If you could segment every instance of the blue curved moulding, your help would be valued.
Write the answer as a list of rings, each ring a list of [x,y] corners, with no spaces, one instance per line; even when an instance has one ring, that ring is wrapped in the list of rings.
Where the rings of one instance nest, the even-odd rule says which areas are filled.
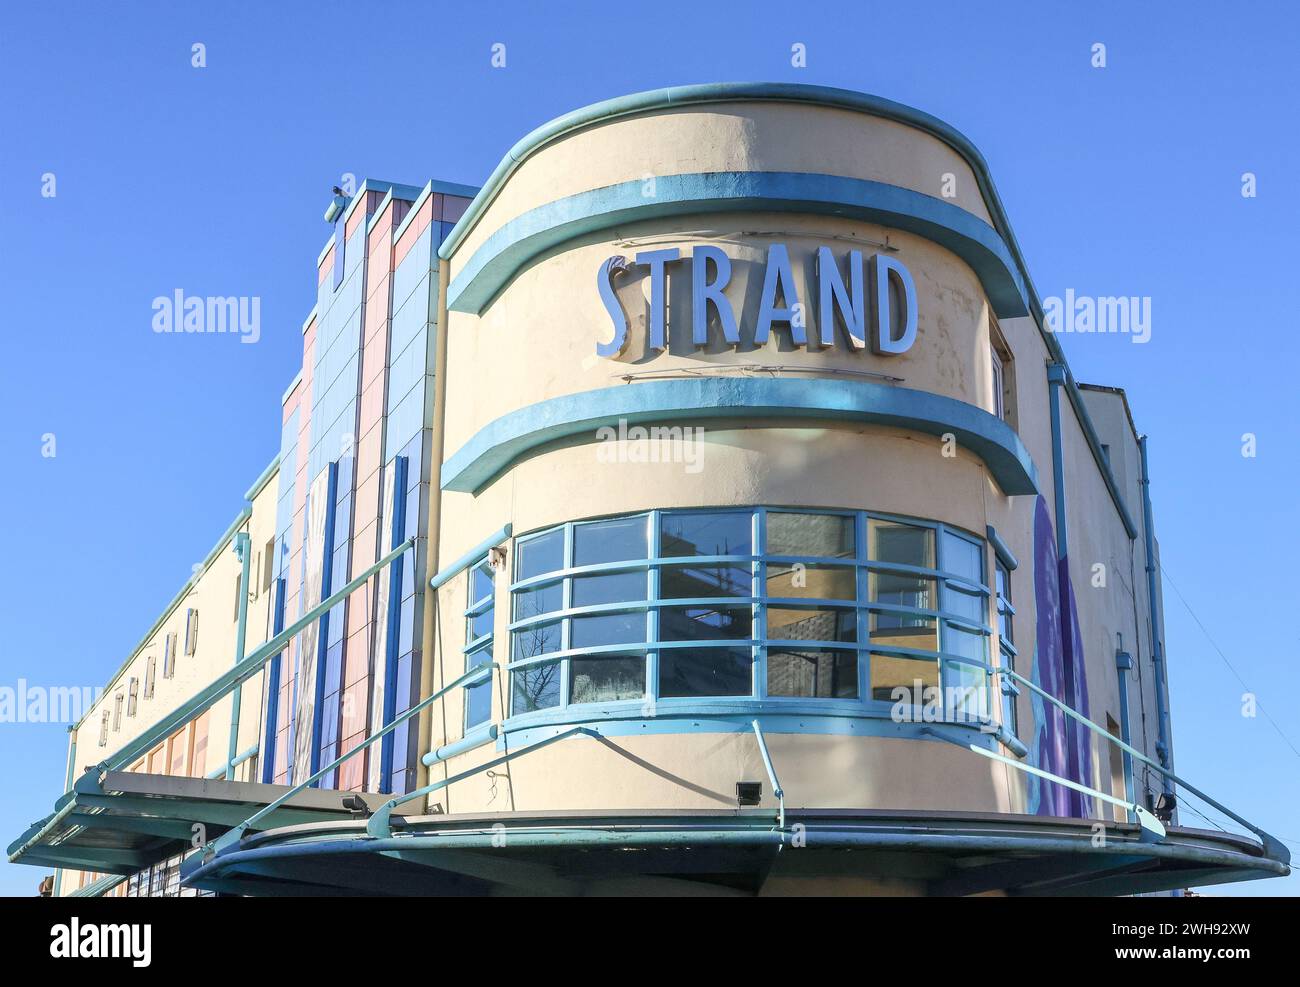
[[[783,172],[712,172],[657,177],[654,197],[645,196],[642,180],[630,181],[572,195],[529,210],[494,232],[469,258],[448,287],[448,309],[478,314],[518,271],[548,251],[576,238],[637,222],[691,214],[740,211],[775,211],[836,216],[866,221],[918,234],[953,251],[975,271],[997,315],[1007,318],[1029,314],[1026,287],[1008,247],[994,228],[965,210],[943,200],[884,183],[824,174]]]
[[[503,416],[486,425],[444,463],[440,484],[446,491],[477,492],[516,461],[547,444],[563,440],[595,442],[597,429],[624,424],[698,424],[705,421],[728,421],[732,427],[779,419],[863,423],[902,428],[940,436],[952,432],[958,444],[979,456],[1007,495],[1038,493],[1037,472],[1032,459],[1013,429],[1000,419],[968,403],[927,392],[856,380],[745,379],[648,381],[578,393],[533,404]]]

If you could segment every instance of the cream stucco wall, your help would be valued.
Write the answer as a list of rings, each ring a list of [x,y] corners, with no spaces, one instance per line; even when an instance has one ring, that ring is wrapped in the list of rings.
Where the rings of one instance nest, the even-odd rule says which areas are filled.
[[[992,412],[990,305],[975,271],[948,249],[915,234],[848,219],[760,210],[639,222],[569,241],[523,267],[481,313],[446,312],[444,461],[494,419],[532,403],[623,384],[624,374],[648,371],[669,376],[759,364],[826,376],[863,371],[903,378],[895,386],[940,394]],[[705,424],[702,470],[693,473],[680,463],[628,462],[617,450],[570,442],[533,451],[475,493],[442,492],[438,563],[446,566],[507,521],[516,536],[561,522],[658,508],[755,505],[867,509],[943,521],[981,536],[991,524],[1022,563],[1011,577],[1020,673],[1030,674],[1037,620],[1034,596],[1034,496],[1007,497],[978,458],[965,450],[946,458],[934,436],[872,426],[749,420]],[[731,170],[806,171],[866,178],[935,196],[944,172],[958,176],[956,204],[987,222],[990,215],[967,164],[947,144],[907,126],[848,111],[758,102],[674,109],[615,120],[553,141],[522,161],[448,262],[453,280],[480,245],[509,219],[565,195],[650,176]],[[753,736],[707,730],[566,741],[439,793],[446,812],[572,808],[709,808],[733,800],[736,780],[764,780]],[[768,737],[792,805],[1026,811],[1025,776],[945,743],[912,739],[777,732]],[[781,326],[766,346],[751,346],[767,249],[774,242],[788,245],[811,340],[818,333],[814,251],[824,243],[841,262],[850,248],[870,256],[887,244],[913,275],[918,297],[917,343],[904,355],[889,358],[843,346],[797,348]],[[1135,639],[1141,626],[1140,545],[1130,540],[1071,403],[1061,400],[1062,442],[1073,584],[1083,631],[1092,718],[1118,717],[1115,641]],[[598,267],[610,255],[677,246],[685,258],[697,242],[723,247],[734,265],[726,293],[739,321],[742,346],[729,348],[714,325],[710,344],[697,352],[690,344],[690,262],[669,273],[668,351],[648,351],[649,283],[643,269],[619,284],[617,295],[630,323],[630,346],[620,360],[599,359],[594,348],[612,333],[595,285]],[[1009,318],[999,324],[1013,359],[1014,425],[1037,468],[1040,493],[1057,524],[1047,366],[1053,356],[1032,318]],[[464,575],[439,590],[434,671],[438,685],[462,674]],[[435,717],[430,747],[459,739],[464,710],[456,694]],[[508,654],[508,575],[497,575],[497,660]],[[487,746],[433,766],[430,781],[477,765],[499,752]],[[1096,742],[1092,782],[1110,792],[1109,752]],[[1022,740],[1032,740],[1033,707],[1027,689],[1019,704]],[[503,719],[504,674],[497,673],[494,719]],[[1093,564],[1106,565],[1107,586],[1092,586]],[[1150,751],[1153,741],[1134,727],[1134,736]]]
[[[182,597],[164,614],[154,631],[120,668],[102,695],[70,733],[77,746],[73,778],[79,777],[83,768],[109,761],[114,755],[225,672],[235,661],[237,584],[242,568],[233,550],[234,531],[212,550],[210,561],[191,578]],[[272,594],[265,590],[259,564],[274,534],[278,475],[272,474],[255,495],[249,516],[238,529],[251,534],[250,583],[252,587],[247,616],[246,652],[267,638]],[[208,744],[201,764],[196,756],[188,775],[199,778],[225,764],[230,736],[232,694],[215,702],[206,714]],[[262,672],[243,682],[237,754],[259,742],[263,716]],[[198,610],[198,629],[194,655],[184,654],[186,612]],[[177,646],[174,676],[163,678],[164,641],[170,633],[176,634]],[[150,656],[157,660],[153,697],[144,697],[145,672]],[[126,715],[126,697],[131,679],[138,679],[138,701],[135,716]],[[255,780],[257,756],[236,767],[235,780]],[[64,894],[76,889],[81,872],[66,871],[59,891]],[[112,712],[117,694],[124,695],[120,729],[112,728]],[[99,744],[103,711],[111,713],[106,745]],[[127,770],[148,771],[147,755],[128,766]],[[163,741],[163,769],[154,773],[170,773]]]

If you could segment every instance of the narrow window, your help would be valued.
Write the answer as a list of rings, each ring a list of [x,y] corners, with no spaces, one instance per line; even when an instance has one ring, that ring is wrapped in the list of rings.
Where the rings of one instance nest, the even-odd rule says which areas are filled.
[[[470,569],[466,621],[465,671],[493,661],[494,593],[494,572],[486,558]],[[465,704],[465,731],[491,720],[492,680],[490,676],[483,681],[464,690]]]
[[[106,710],[102,713],[101,722],[101,726],[98,745],[102,747],[107,745],[110,717],[110,712]]]
[[[995,563],[995,587],[999,642],[999,659],[1001,667],[1014,672],[1016,652],[1013,637],[1013,627],[1014,609],[1011,602],[1011,571],[999,557]],[[1000,691],[1002,699],[1002,717],[1004,726],[1012,735],[1018,735],[1018,719],[1017,700],[1019,689],[1015,681],[1008,676],[1000,675]]]
[[[146,658],[146,664],[144,680],[144,698],[149,699],[153,697],[155,688],[156,666],[156,656],[151,655]]]
[[[197,609],[189,608],[186,614],[185,646],[184,654],[188,656],[193,656],[196,651],[197,643],[198,621],[198,613]]]
[[[119,691],[114,697],[113,720],[113,731],[116,732],[120,731],[123,710],[124,694]]]
[[[992,385],[994,412],[998,418],[1005,419],[1004,389],[1004,369],[1002,359],[995,346],[990,351],[992,374]]]
[[[174,677],[176,653],[176,632],[169,632],[164,636],[163,649],[163,663],[162,678],[167,679]]]
[[[1014,362],[1011,350],[1007,344],[996,319],[990,317],[990,356],[992,400],[994,413],[1013,427],[1017,427]]]
[[[126,716],[133,717],[136,715],[138,702],[138,691],[139,681],[137,677],[131,677],[129,680]]]
[[[270,590],[274,575],[275,538],[268,540],[262,555],[262,589],[265,593]]]

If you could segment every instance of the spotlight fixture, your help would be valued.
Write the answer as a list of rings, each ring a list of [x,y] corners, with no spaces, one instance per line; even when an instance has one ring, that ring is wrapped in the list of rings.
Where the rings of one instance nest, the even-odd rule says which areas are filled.
[[[1152,812],[1163,823],[1167,823],[1171,822],[1174,811],[1177,805],[1177,798],[1175,794],[1171,793],[1161,793]]]
[[[373,814],[368,805],[359,795],[353,795],[341,799],[342,807],[347,810],[356,818],[368,818]]]

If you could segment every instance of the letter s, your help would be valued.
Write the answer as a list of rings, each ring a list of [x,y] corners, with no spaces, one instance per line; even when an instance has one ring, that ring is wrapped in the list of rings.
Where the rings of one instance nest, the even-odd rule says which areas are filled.
[[[600,267],[597,280],[601,299],[614,327],[614,337],[607,343],[597,343],[597,356],[614,359],[624,353],[628,344],[628,321],[613,287],[613,276],[628,269],[628,260],[619,254],[607,259]]]

